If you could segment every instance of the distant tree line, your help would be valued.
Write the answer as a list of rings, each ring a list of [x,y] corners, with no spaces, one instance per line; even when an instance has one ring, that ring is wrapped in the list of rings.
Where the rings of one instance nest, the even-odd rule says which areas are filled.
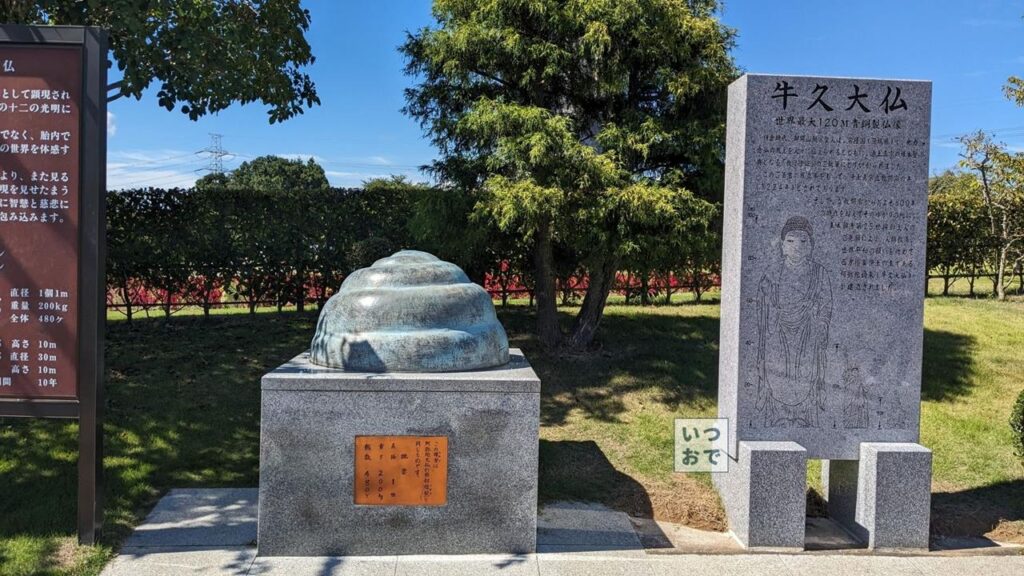
[[[158,309],[167,316],[184,306],[200,306],[207,315],[215,307],[231,304],[248,308],[323,305],[348,274],[402,248],[421,248],[462,266],[473,281],[485,286],[503,305],[511,298],[528,298],[532,307],[536,299],[535,257],[530,236],[503,229],[491,219],[474,216],[473,196],[455,188],[413,184],[399,177],[369,181],[361,188],[330,188],[321,168],[309,161],[255,159],[227,176],[206,177],[189,189],[141,189],[108,192],[108,304],[131,318],[141,310]],[[971,170],[945,172],[930,180],[928,224],[928,267],[931,275],[943,278],[944,295],[956,281],[965,281],[974,295],[978,278],[992,278],[991,293],[998,295],[1015,274],[1022,285],[1022,247],[1013,240],[1020,235],[1020,198],[1003,167],[997,173],[988,168],[984,179]],[[632,231],[611,283],[611,291],[636,304],[670,303],[676,292],[691,292],[698,302],[706,291],[718,284],[720,268],[720,218],[717,202],[698,216],[681,217],[650,230]],[[577,246],[555,241],[551,265],[558,304],[579,305],[590,287],[589,271],[581,264]]]
[[[947,295],[954,282],[963,279],[968,283],[969,294],[975,295],[977,278],[991,278],[991,294],[1003,300],[1016,275],[1018,290],[1024,285],[1024,170],[1024,153],[1009,151],[1005,145],[994,142],[989,135],[979,132],[959,138],[963,148],[959,170],[950,170],[931,178],[929,184],[928,239],[927,253],[929,273],[943,279],[942,295]]]

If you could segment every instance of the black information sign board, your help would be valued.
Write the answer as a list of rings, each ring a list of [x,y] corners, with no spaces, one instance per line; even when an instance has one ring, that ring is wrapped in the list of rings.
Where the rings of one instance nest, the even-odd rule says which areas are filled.
[[[102,361],[105,308],[104,281],[107,35],[98,28],[65,26],[45,27],[0,25],[0,416],[59,418],[76,418],[79,422],[78,534],[81,544],[95,544],[102,521]]]

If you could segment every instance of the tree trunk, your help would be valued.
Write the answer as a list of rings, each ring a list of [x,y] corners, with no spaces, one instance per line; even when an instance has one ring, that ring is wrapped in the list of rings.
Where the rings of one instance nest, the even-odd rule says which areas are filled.
[[[131,292],[126,279],[121,285],[121,292],[123,300],[125,304],[127,323],[131,326],[133,313],[131,299]]]
[[[303,269],[299,269],[296,274],[296,306],[297,312],[301,312],[305,311],[306,291],[306,284],[308,276],[306,271]]]
[[[640,283],[641,295],[641,306],[646,306],[650,305],[650,299],[649,294],[650,286],[649,273],[645,272],[641,275]]]
[[[542,345],[551,350],[557,348],[561,341],[562,335],[558,324],[551,233],[550,229],[551,223],[547,221],[541,223],[537,230],[534,259],[536,268],[535,297],[537,309],[537,335]]]
[[[600,324],[607,299],[613,284],[618,263],[616,258],[607,256],[589,271],[590,281],[580,310],[574,322],[573,328],[566,342],[566,348],[575,351],[584,351],[592,342]]]
[[[317,295],[316,302],[318,310],[322,310],[327,300],[326,291],[327,293],[327,288],[326,281],[321,279],[317,286]]]
[[[1007,260],[1007,250],[1004,246],[1000,251],[996,276],[996,291],[997,299],[1001,301],[1005,300],[1006,296],[1005,276]]]

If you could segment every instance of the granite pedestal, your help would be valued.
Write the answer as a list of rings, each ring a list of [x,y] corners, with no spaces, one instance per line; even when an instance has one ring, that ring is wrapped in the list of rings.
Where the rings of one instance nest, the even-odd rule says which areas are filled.
[[[806,501],[806,450],[796,442],[774,441],[741,441],[736,459],[730,461],[729,472],[711,474],[721,495],[732,533],[745,548],[763,548],[802,549],[804,545]]]
[[[930,494],[932,454],[930,450],[916,443],[863,443],[860,447],[860,460],[835,460],[823,462],[822,471],[823,490],[827,494],[829,514],[872,549],[887,549],[898,548],[927,549],[929,545]]]
[[[539,406],[540,381],[520,351],[511,349],[508,365],[477,371],[442,373],[355,373],[312,365],[305,353],[263,377],[258,528],[258,549],[261,556],[528,553],[536,549]],[[448,447],[446,492],[443,505],[356,505],[355,436],[405,436],[447,436]]]

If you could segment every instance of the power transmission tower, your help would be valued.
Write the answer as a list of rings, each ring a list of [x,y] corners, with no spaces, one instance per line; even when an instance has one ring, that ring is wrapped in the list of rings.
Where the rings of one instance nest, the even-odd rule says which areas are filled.
[[[223,162],[224,157],[230,155],[222,146],[222,134],[210,133],[211,141],[210,146],[200,151],[209,154],[209,162],[205,169],[211,173],[220,175],[224,173]]]

